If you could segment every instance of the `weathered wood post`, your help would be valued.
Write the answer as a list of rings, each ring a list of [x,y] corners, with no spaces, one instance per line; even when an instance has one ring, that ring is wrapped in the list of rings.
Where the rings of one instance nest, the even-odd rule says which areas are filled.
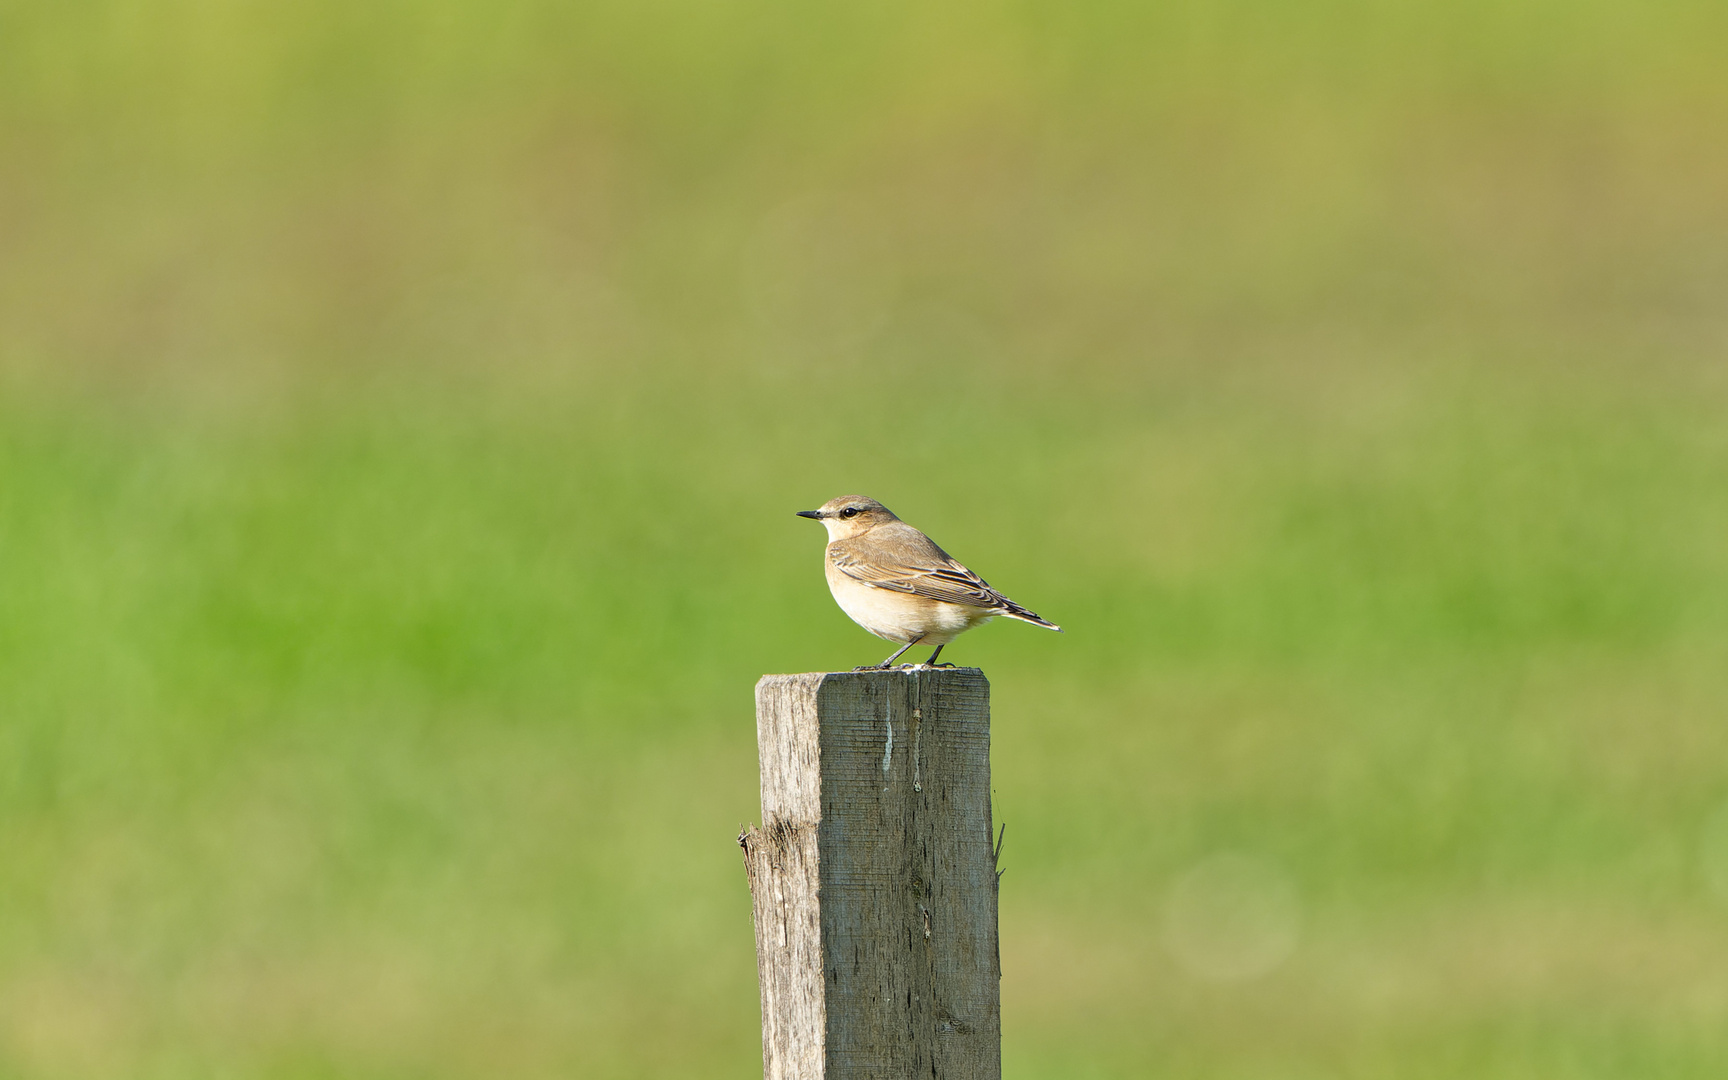
[[[996,868],[991,833],[988,682],[978,668],[945,668],[764,676],[756,688],[763,825],[740,835],[752,894],[763,1019],[764,1071],[768,1080],[999,1080],[1001,1070]]]

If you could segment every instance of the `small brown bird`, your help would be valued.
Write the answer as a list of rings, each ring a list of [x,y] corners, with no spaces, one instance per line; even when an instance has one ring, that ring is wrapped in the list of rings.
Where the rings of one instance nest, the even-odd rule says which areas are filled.
[[[912,646],[922,643],[936,646],[925,666],[934,666],[943,647],[961,633],[1001,615],[1060,632],[1060,628],[1002,595],[971,570],[956,561],[919,530],[903,522],[879,502],[864,496],[841,496],[814,510],[796,512],[800,516],[822,521],[829,535],[825,561],[826,578],[835,601],[850,618],[874,635],[903,646],[876,668],[887,669]]]

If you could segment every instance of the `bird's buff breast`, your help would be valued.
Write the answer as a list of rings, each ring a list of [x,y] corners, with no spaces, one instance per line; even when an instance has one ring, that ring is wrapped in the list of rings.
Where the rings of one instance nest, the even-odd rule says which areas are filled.
[[[835,601],[850,618],[875,636],[901,644],[917,639],[928,645],[944,645],[964,631],[989,621],[994,616],[985,610],[937,601],[914,595],[867,585],[828,565],[825,569],[828,583]]]

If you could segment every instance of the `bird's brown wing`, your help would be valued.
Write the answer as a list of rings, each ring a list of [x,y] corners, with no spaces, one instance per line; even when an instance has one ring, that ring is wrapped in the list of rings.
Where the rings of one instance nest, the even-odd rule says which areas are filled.
[[[835,568],[855,580],[876,587],[928,598],[937,601],[986,609],[1001,609],[1015,606],[970,569],[954,560],[932,542],[912,528],[896,523],[901,529],[883,526],[860,538],[831,544],[831,557]]]
[[[943,602],[982,608],[995,608],[1003,606],[1003,598],[978,576],[960,564],[937,568],[920,568],[872,563],[862,564],[840,557],[835,559],[835,566],[848,576],[871,586],[916,595]]]

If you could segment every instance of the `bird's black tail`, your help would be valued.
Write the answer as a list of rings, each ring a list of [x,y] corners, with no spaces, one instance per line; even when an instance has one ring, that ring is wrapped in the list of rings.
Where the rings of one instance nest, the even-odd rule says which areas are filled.
[[[1061,633],[1061,627],[1044,619],[1038,615],[1011,601],[1004,599],[1004,603],[1000,613],[1004,616],[1009,617]]]

